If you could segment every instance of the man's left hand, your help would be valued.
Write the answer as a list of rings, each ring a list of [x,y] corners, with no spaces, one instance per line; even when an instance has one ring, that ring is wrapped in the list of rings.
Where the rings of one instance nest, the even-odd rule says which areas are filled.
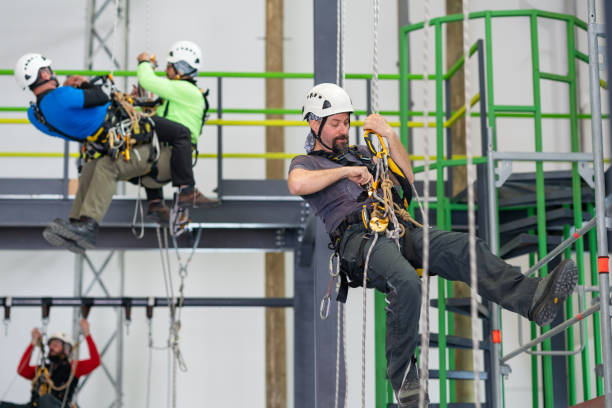
[[[150,61],[151,59],[151,57],[149,53],[147,52],[143,52],[138,55],[137,59],[139,63],[145,61]]]
[[[389,139],[398,136],[393,129],[388,123],[384,117],[378,114],[371,114],[364,120],[364,124],[363,126],[365,130],[369,130]]]
[[[90,329],[88,321],[85,319],[81,319],[80,325],[82,330],[83,335],[86,337],[90,335]]]

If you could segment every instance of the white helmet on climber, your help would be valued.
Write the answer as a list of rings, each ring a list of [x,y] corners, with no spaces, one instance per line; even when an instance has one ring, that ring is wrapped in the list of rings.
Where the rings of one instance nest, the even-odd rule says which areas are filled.
[[[50,67],[52,62],[51,60],[38,53],[28,53],[19,58],[14,69],[14,76],[19,86],[23,89],[32,85],[37,81],[39,68]]]
[[[170,47],[168,54],[167,62],[172,63],[178,73],[182,76],[195,76],[199,70],[202,56],[201,50],[199,46],[193,42],[189,41],[178,41]]]
[[[306,121],[310,113],[320,118],[331,116],[335,114],[347,112],[352,114],[354,110],[350,97],[344,89],[335,84],[329,83],[322,83],[311,88],[306,95],[302,110],[302,116]]]

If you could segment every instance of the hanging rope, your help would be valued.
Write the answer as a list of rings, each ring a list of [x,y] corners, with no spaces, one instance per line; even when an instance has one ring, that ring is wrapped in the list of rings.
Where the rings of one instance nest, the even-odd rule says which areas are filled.
[[[345,376],[344,403],[343,407],[346,408],[348,399],[348,379],[346,353],[346,306],[341,302],[336,302],[337,307],[336,348],[336,354],[334,408],[339,408],[340,382],[341,361]],[[336,71],[336,85],[344,87],[345,77],[345,0],[337,0],[337,12]],[[320,317],[324,320],[328,318],[331,299],[332,289],[335,281],[337,294],[340,288],[340,280],[339,276],[340,268],[340,261],[338,253],[335,252],[331,254],[329,266],[330,274],[330,282],[327,294],[322,299],[320,310]],[[336,263],[335,271],[333,263],[335,257]]]
[[[419,408],[424,408],[429,376],[428,364],[429,360],[429,250],[429,175],[430,168],[429,153],[429,126],[427,126],[429,114],[428,69],[429,53],[430,0],[424,0],[424,24],[423,33],[424,37],[423,56],[423,68],[424,88],[423,93],[424,115],[424,152],[425,160],[424,183],[424,209],[421,205],[421,210],[423,214],[423,255],[421,283],[421,317],[420,321],[421,331],[421,344],[419,360],[421,369],[419,399]]]
[[[144,236],[144,212],[143,205],[141,197],[141,179],[139,176],[138,180],[137,193],[137,197],[134,210],[131,226],[130,226],[133,236],[141,240]],[[139,224],[140,231],[137,231],[138,224]],[[138,223],[138,217],[140,219],[140,223]]]
[[[470,269],[471,311],[472,351],[473,356],[474,388],[474,396],[476,408],[480,408],[479,381],[479,356],[477,332],[478,332],[478,305],[477,301],[478,291],[477,262],[476,253],[475,197],[474,194],[474,183],[476,178],[473,157],[471,137],[471,117],[470,90],[469,39],[469,0],[463,0],[463,41],[465,93],[464,97],[466,109],[465,114],[466,163],[467,169],[469,245],[469,265]]]
[[[180,343],[181,316],[184,303],[185,281],[188,275],[188,267],[191,262],[200,242],[202,233],[202,229],[198,229],[190,254],[184,262],[180,254],[179,248],[175,235],[170,234],[176,254],[179,267],[178,273],[180,282],[178,292],[178,299],[175,297],[171,271],[169,251],[168,229],[163,227],[163,235],[160,227],[158,225],[156,231],[160,253],[164,282],[169,309],[169,333],[167,343],[167,347],[171,354],[168,358],[169,383],[168,388],[169,399],[172,407],[176,407],[177,395],[176,391],[177,387],[177,370],[180,369],[183,373],[188,370],[187,364],[182,355]],[[153,349],[153,342],[151,332],[149,328],[149,348]]]
[[[114,0],[115,10],[115,15],[113,25],[112,35],[111,52],[111,67],[110,72],[111,76],[114,76],[114,72],[116,67],[115,65],[116,43],[116,35],[120,13],[120,7],[119,0]]]
[[[379,109],[379,99],[378,76],[379,69],[378,68],[378,30],[380,7],[380,0],[373,0],[373,48],[372,69],[371,92],[371,105],[372,113],[378,113]]]
[[[145,0],[145,50],[148,52],[152,51],[151,50],[150,38],[151,36],[151,0]]]

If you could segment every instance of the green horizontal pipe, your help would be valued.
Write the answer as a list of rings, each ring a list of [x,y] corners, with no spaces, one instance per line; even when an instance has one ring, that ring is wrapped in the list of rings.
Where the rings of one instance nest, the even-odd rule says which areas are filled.
[[[273,78],[296,79],[313,79],[315,74],[309,73],[268,72],[199,72],[197,77],[216,77],[239,78]],[[55,74],[63,75],[103,76],[110,72],[106,70],[55,70]],[[132,70],[115,70],[112,74],[117,77],[136,77],[136,71]],[[373,74],[363,73],[346,74],[346,79],[371,79]],[[399,80],[399,74],[385,74],[384,73],[377,75],[380,80]],[[13,75],[14,71],[11,69],[0,69],[0,75]],[[165,75],[165,71],[156,71],[156,75]]]
[[[238,108],[224,108],[222,113],[231,114],[260,114],[283,115],[298,115],[302,112],[297,109],[260,109]],[[535,116],[531,113],[503,112],[496,112],[496,117],[519,118],[532,118]],[[569,119],[571,114],[557,113],[543,113],[541,118],[554,119]],[[0,112],[23,112],[27,111],[28,107],[16,107],[0,107]],[[394,110],[382,110],[378,112],[384,116],[398,116],[400,111]],[[408,115],[413,117],[424,116],[424,111],[409,111]],[[591,119],[591,115],[586,113],[576,115],[580,119]],[[356,110],[355,115],[363,116],[367,114],[367,110]],[[475,117],[480,117],[480,112],[476,111],[472,111],[470,116]],[[210,108],[209,113],[217,113],[217,108]],[[603,114],[602,119],[610,119],[610,114]]]
[[[453,159],[451,160],[445,160],[441,162],[434,162],[430,163],[430,170],[436,169],[440,167],[444,168],[445,167],[465,166],[468,159]],[[473,157],[472,163],[477,164],[482,164],[487,162],[487,157]],[[413,168],[413,173],[419,173],[424,172],[425,166],[417,166]]]
[[[552,73],[540,72],[540,78],[555,81],[568,83],[571,81],[569,77],[568,76],[560,75]]]
[[[588,64],[589,62],[589,56],[577,50],[575,52],[575,57],[580,60]]]
[[[533,9],[529,10],[495,10],[489,11],[485,10],[469,13],[469,19],[474,19],[485,18],[488,13],[493,18],[506,17],[530,17],[535,15],[540,17],[565,21],[574,21],[577,27],[587,30],[587,26],[586,22],[574,16],[551,12]],[[463,20],[463,14],[454,14],[430,19],[430,25],[432,26],[438,23],[445,23],[461,21]],[[424,28],[424,22],[419,22],[413,24],[407,25],[401,28],[401,33],[406,33]]]
[[[534,106],[522,105],[495,105],[494,108],[495,113],[500,112],[508,112],[512,113],[517,112],[528,112],[532,113],[536,111]]]
[[[463,53],[461,56],[443,77],[446,80],[452,77],[464,64],[465,55],[464,57]],[[476,41],[471,47],[469,51],[469,56],[472,56],[476,51],[478,47],[478,43]]]
[[[12,112],[23,111],[27,111],[28,109],[28,107],[0,107],[0,112],[4,111],[5,112]]]

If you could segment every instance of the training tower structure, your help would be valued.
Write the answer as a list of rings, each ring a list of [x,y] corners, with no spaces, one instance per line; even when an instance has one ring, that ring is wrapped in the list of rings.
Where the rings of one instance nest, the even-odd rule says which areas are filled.
[[[568,405],[610,392],[610,325],[608,301],[593,309],[591,302],[601,293],[608,299],[606,275],[597,273],[608,253],[603,208],[604,183],[601,144],[594,146],[594,154],[578,152],[578,121],[591,116],[579,115],[576,100],[576,65],[597,59],[597,39],[603,32],[601,25],[570,16],[535,10],[515,11],[483,11],[470,14],[470,19],[483,19],[486,34],[471,46],[471,57],[478,59],[478,92],[469,103],[480,108],[474,115],[480,117],[483,156],[473,160],[478,166],[478,233],[505,259],[528,253],[532,264],[560,245],[564,256],[571,256],[573,249],[580,272],[579,285],[587,286],[586,265],[590,264],[592,286],[578,297],[579,312],[590,319],[581,320],[581,332],[590,324],[594,333],[591,344],[583,337],[576,347],[572,327],[543,342],[540,351],[533,342],[520,349],[547,355],[532,355],[534,406],[539,402],[538,387],[543,384],[545,406]],[[233,154],[223,153],[223,127],[235,125],[292,126],[304,124],[295,120],[225,120],[223,113],[300,115],[297,109],[256,110],[226,108],[223,102],[223,84],[232,78],[312,78],[315,83],[336,81],[337,6],[325,0],[314,0],[315,74],[203,72],[199,76],[216,77],[216,103],[207,126],[217,126],[217,191],[222,202],[218,208],[193,210],[191,232],[177,239],[180,248],[243,249],[295,252],[293,298],[187,298],[185,307],[229,306],[258,307],[286,307],[294,309],[294,407],[332,406],[334,394],[336,323],[334,312],[326,322],[319,319],[319,298],[327,291],[329,250],[324,229],[304,201],[289,194],[284,180],[230,180],[223,178],[223,157],[274,158],[285,159],[293,155]],[[465,228],[467,207],[462,196],[450,197],[449,181],[443,170],[451,166],[465,165],[465,159],[448,157],[444,131],[465,112],[448,110],[449,79],[465,63],[461,57],[449,71],[444,73],[442,32],[444,23],[463,20],[461,14],[432,19],[429,24],[435,33],[435,73],[425,80],[435,81],[436,112],[431,123],[408,121],[421,113],[409,109],[410,82],[426,79],[408,71],[407,39],[412,32],[423,29],[423,22],[406,26],[400,32],[400,75],[378,75],[381,80],[400,81],[400,112],[380,112],[400,117],[402,141],[408,143],[408,127],[433,126],[436,130],[436,181],[427,187],[417,182],[417,189],[430,188],[435,195],[430,218],[439,229]],[[40,232],[52,219],[67,215],[73,202],[68,193],[68,168],[70,161],[67,144],[63,154],[64,177],[60,179],[0,179],[0,249],[49,249]],[[123,293],[92,299],[82,285],[84,263],[89,265],[96,281],[102,286],[101,274],[115,250],[158,248],[154,226],[147,224],[143,240],[135,240],[130,230],[135,200],[118,197],[112,204],[99,233],[98,248],[111,253],[99,268],[86,256],[77,258],[74,298],[0,298],[0,306],[76,307],[85,306],[118,308],[118,334],[123,329],[124,309],[151,306],[149,298],[124,298]],[[493,68],[494,41],[491,28],[496,17],[528,18],[530,22],[534,104],[528,105],[499,105],[495,103]],[[437,297],[431,304],[438,308],[438,333],[431,333],[430,345],[439,349],[440,369],[430,371],[431,378],[439,380],[440,407],[453,406],[454,402],[453,381],[473,378],[473,373],[453,370],[450,357],[455,348],[472,348],[472,340],[453,336],[452,313],[469,313],[469,299],[451,299],[451,286],[440,278]],[[500,311],[485,303],[478,308],[485,336],[477,342],[483,351],[485,370],[480,377],[484,382],[487,407],[503,407],[504,363],[515,354],[502,349],[497,337],[500,329]],[[542,19],[555,19],[567,25],[568,74],[564,75],[542,72],[539,65],[538,22]],[[525,117],[534,119],[536,153],[497,152],[498,118]],[[384,298],[376,293],[376,407],[392,406],[393,397],[385,377],[384,344]],[[542,118],[562,118],[570,120],[572,152],[560,154],[542,152]],[[540,81],[555,81],[568,85],[570,106],[567,114],[546,114],[541,108]],[[601,142],[601,107],[595,95],[599,94],[599,68],[597,62],[592,65],[592,118],[595,130],[592,140]],[[511,174],[511,161],[536,161],[536,173]],[[543,161],[573,162],[571,171],[550,173],[543,170]],[[108,2],[98,8],[93,4],[88,34],[105,44],[95,29],[95,18],[102,13]],[[575,48],[575,33],[588,36],[590,46],[588,55]],[[363,81],[368,103],[371,74],[347,74],[347,80]],[[575,302],[568,301],[564,311],[571,324],[576,320]],[[108,374],[121,400],[121,373]],[[356,112],[355,135],[359,143],[359,118],[371,110],[369,106]],[[56,71],[60,74],[98,75],[101,71]],[[580,356],[582,379],[575,377],[576,354]],[[135,76],[135,72],[116,70],[115,77]],[[153,307],[167,307],[166,300],[153,298]],[[576,395],[575,381],[582,381],[583,396]],[[532,324],[531,340],[543,339]],[[24,123],[23,119],[0,119],[0,123]],[[542,365],[543,380],[538,379],[538,364]],[[3,69],[0,74],[12,76],[12,70]],[[340,375],[340,389],[344,390],[344,375]],[[529,191],[517,198],[514,191]],[[590,366],[592,354],[598,367]],[[22,107],[1,110],[24,111]],[[416,166],[415,172],[423,172],[423,166]],[[198,230],[205,232],[196,240]]]

